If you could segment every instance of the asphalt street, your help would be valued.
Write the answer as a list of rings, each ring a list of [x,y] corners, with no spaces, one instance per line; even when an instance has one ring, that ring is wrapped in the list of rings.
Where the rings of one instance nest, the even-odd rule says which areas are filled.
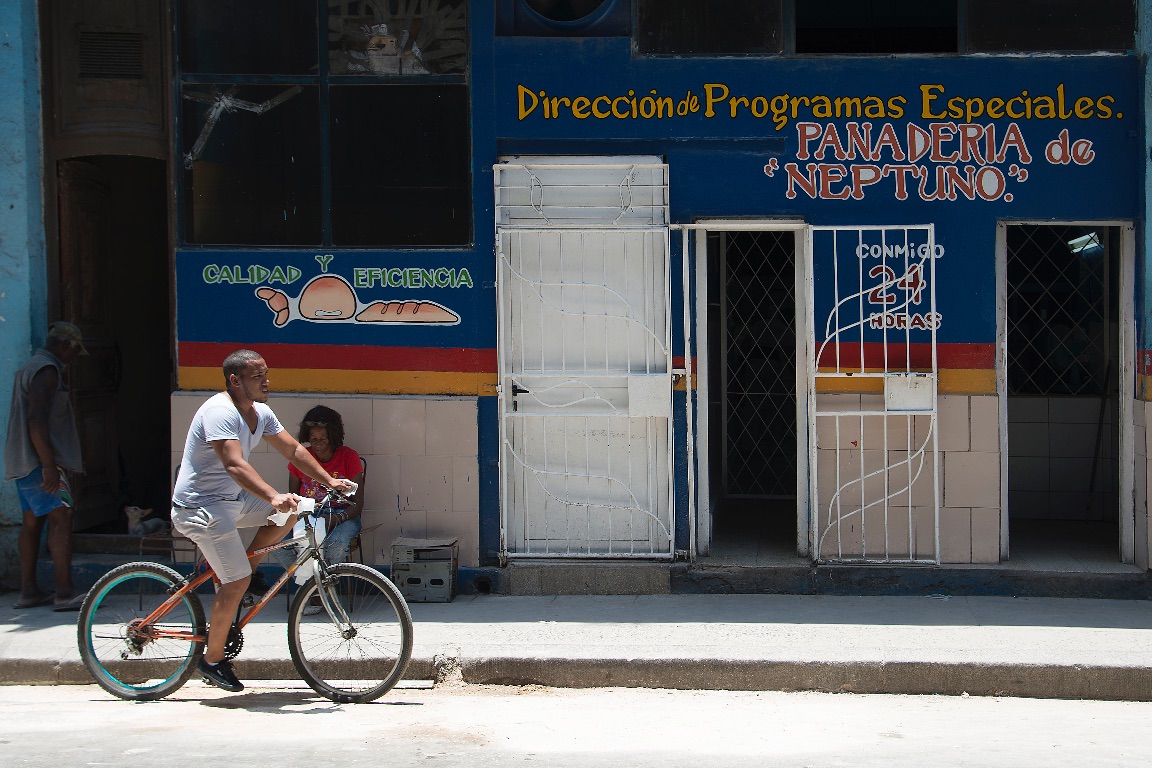
[[[193,681],[165,701],[132,704],[111,697],[95,686],[0,686],[0,763],[8,768],[149,765],[157,768],[225,765],[312,768],[319,766],[543,766],[696,768],[703,766],[774,768],[973,766],[1145,768],[1152,739],[1152,703],[1001,698],[600,688],[575,690],[537,687],[407,684],[370,705],[335,705],[294,682],[262,681],[235,695]]]

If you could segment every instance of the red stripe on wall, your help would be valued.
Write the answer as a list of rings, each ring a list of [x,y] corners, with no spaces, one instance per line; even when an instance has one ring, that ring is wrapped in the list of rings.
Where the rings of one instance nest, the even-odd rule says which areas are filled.
[[[497,370],[497,353],[494,349],[408,347],[266,343],[255,345],[271,368],[421,371],[493,373]],[[952,343],[938,344],[937,355],[939,368],[974,369],[993,369],[995,365],[995,348],[993,344]],[[227,355],[239,348],[238,344],[207,342],[180,342],[178,346],[179,364],[183,366],[218,367]],[[884,363],[884,347],[878,343],[864,343],[865,368],[882,368]],[[840,348],[841,365],[850,370],[859,366],[859,343],[841,343]],[[910,350],[912,367],[927,368],[931,362],[931,346],[926,344],[912,344]],[[894,344],[887,347],[890,364],[904,360],[904,345]],[[824,348],[820,367],[835,366],[835,349],[830,345]],[[673,366],[682,369],[685,358],[676,355]]]
[[[334,345],[263,343],[252,346],[262,356],[271,368],[368,370],[391,371],[427,371],[493,373],[497,370],[496,349],[405,347],[389,347],[358,345]],[[219,367],[228,354],[242,347],[238,344],[203,342],[178,342],[178,357],[180,366]]]
[[[995,344],[945,343],[937,345],[937,360],[939,368],[954,369],[993,369],[995,365]],[[870,369],[883,369],[885,359],[884,346],[877,342],[864,343],[864,367]],[[857,370],[860,363],[860,343],[840,343],[839,356],[841,368]],[[910,344],[907,351],[913,368],[931,368],[931,344]],[[889,344],[887,350],[888,368],[902,367],[907,352],[904,344]],[[822,369],[836,366],[836,349],[831,343],[822,349],[819,365]]]

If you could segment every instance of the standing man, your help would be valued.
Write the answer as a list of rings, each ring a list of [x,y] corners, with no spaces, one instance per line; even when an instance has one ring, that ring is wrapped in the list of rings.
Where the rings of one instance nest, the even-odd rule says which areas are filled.
[[[46,342],[16,373],[13,390],[4,458],[6,479],[16,481],[23,516],[18,545],[21,564],[21,593],[15,608],[28,608],[52,603],[57,611],[79,610],[83,597],[74,587],[71,574],[72,542],[72,495],[65,471],[82,472],[80,441],[67,385],[66,368],[77,356],[87,355],[79,328],[68,322],[55,322],[50,326]],[[48,549],[55,563],[55,595],[41,590],[37,583],[38,552],[45,521],[48,525]]]
[[[266,405],[269,395],[268,367],[260,355],[250,350],[238,350],[227,357],[222,366],[227,390],[211,397],[199,408],[190,425],[173,495],[172,523],[176,531],[195,542],[221,582],[212,605],[207,647],[197,669],[207,681],[233,693],[244,689],[225,657],[225,645],[232,623],[259,558],[249,559],[237,529],[259,527],[250,547],[254,550],[277,543],[291,530],[296,517],[290,517],[283,526],[276,526],[266,519],[274,512],[294,513],[300,496],[278,492],[257,473],[247,460],[254,445],[263,438],[304,474],[340,492],[352,493],[353,483],[331,477],[301,444],[284,430],[273,411]]]

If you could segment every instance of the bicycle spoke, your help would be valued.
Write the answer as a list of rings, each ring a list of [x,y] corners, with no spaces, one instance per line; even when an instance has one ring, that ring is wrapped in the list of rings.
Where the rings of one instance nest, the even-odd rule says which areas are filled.
[[[177,637],[165,637],[164,632],[180,633],[186,637],[205,635],[203,612],[197,596],[189,594],[176,601],[160,622],[144,627],[138,625],[164,603],[180,580],[180,576],[167,567],[153,563],[133,563],[114,569],[100,579],[88,593],[78,623],[78,646],[85,665],[98,684],[115,695],[127,699],[157,699],[179,688],[191,673],[202,649],[201,643]]]
[[[294,663],[304,679],[319,693],[336,701],[359,702],[374,700],[395,685],[402,675],[410,656],[412,631],[410,614],[397,589],[374,569],[354,564],[341,564],[329,568],[330,577],[325,588],[330,589],[329,600],[337,600],[350,621],[346,626],[332,620],[326,610],[312,616],[303,616],[303,610],[319,588],[314,579],[300,590],[290,612],[289,643]]]

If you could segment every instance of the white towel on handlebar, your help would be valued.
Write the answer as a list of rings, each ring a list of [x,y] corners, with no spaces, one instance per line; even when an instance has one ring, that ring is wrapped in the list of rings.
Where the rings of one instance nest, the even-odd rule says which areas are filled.
[[[294,574],[294,580],[297,585],[302,585],[313,577],[313,561],[309,559],[300,565]],[[326,535],[326,519],[321,516],[317,516],[312,519],[317,545],[322,543]],[[306,536],[305,523],[302,516],[294,526],[292,536],[297,538]],[[306,541],[296,546],[302,550],[306,545]]]

